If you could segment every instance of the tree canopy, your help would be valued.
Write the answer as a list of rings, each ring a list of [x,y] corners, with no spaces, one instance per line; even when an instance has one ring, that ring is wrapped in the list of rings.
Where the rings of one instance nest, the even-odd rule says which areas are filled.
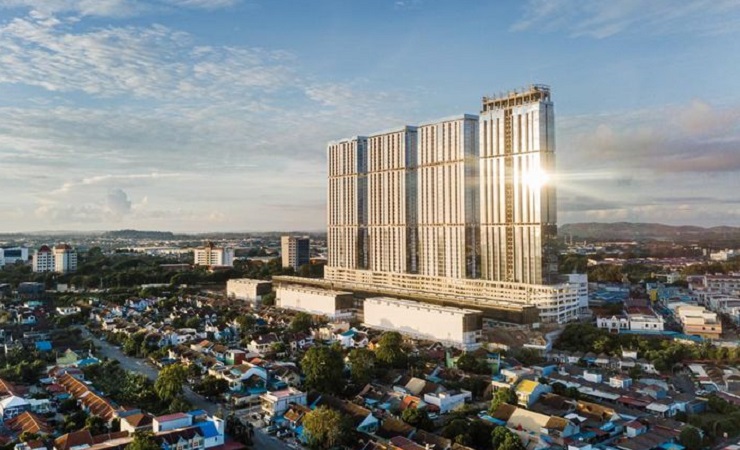
[[[347,442],[349,435],[349,427],[347,422],[338,411],[328,408],[325,406],[321,406],[305,414],[303,421],[304,431],[306,434],[308,444],[311,448],[318,449],[327,449],[339,446]]]
[[[380,339],[375,353],[378,361],[388,366],[395,367],[403,367],[406,363],[406,355],[402,347],[403,339],[400,333],[394,331],[383,333]]]
[[[161,450],[161,448],[154,438],[153,434],[150,432],[146,432],[138,431],[134,433],[132,442],[127,445],[125,450]]]
[[[364,385],[371,381],[375,376],[375,368],[376,358],[375,353],[365,348],[357,348],[349,352],[348,361],[350,368],[352,381],[359,385]]]
[[[519,437],[504,426],[497,426],[491,434],[492,440],[492,448],[495,450],[526,450]]]
[[[344,383],[343,370],[344,372],[344,360],[342,351],[336,347],[320,346],[309,348],[301,361],[301,367],[305,376],[305,382],[308,387],[323,393],[336,393],[342,390]]]
[[[185,367],[179,364],[173,364],[163,368],[159,373],[154,387],[157,394],[162,400],[169,401],[173,400],[181,395],[183,390],[183,385],[187,380],[187,371]]]
[[[507,388],[503,388],[496,391],[493,396],[490,406],[489,411],[492,412],[496,411],[499,407],[501,405],[505,403],[516,405],[518,400],[515,391],[511,389]]]

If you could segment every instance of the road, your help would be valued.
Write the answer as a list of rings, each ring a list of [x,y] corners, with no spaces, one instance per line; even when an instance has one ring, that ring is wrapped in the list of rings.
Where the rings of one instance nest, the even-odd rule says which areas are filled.
[[[142,360],[125,355],[119,348],[112,345],[106,341],[101,340],[89,333],[86,329],[82,328],[83,337],[92,340],[98,350],[99,354],[108,358],[117,360],[122,368],[126,370],[141,373],[151,380],[155,381],[159,371],[154,367]],[[261,429],[255,428],[253,438],[254,443],[253,448],[257,449],[276,450],[291,450],[291,448],[283,442],[276,438],[268,435]],[[188,386],[183,386],[184,396],[196,409],[201,409],[205,411],[210,415],[214,415],[219,409],[219,405],[206,399],[195,393]]]

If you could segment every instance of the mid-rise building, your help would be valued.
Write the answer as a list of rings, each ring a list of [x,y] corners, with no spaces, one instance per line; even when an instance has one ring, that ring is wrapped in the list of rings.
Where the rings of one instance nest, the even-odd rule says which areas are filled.
[[[310,241],[308,237],[281,236],[281,249],[282,267],[291,267],[295,270],[310,262]]]
[[[32,271],[41,273],[46,272],[53,272],[55,267],[54,260],[55,262],[54,255],[50,247],[46,245],[42,245],[39,249],[34,252],[32,265],[34,270]]]
[[[217,246],[212,242],[208,242],[204,247],[200,248],[194,249],[194,264],[204,266],[233,266],[234,256],[234,250],[235,249],[223,246]]]
[[[53,247],[54,270],[55,272],[64,274],[74,272],[77,270],[77,253],[69,244],[60,244]]]
[[[550,179],[555,168],[554,115],[549,87],[536,85],[521,91],[483,99],[481,116],[464,115],[333,142],[328,145],[328,262],[324,277],[334,288],[423,300],[445,301],[486,310],[501,320],[527,322],[542,321],[563,323],[577,318],[584,305],[579,303],[579,283],[569,284],[557,276],[557,254],[553,245],[556,232],[555,188]],[[535,307],[540,317],[533,317],[529,311]]]
[[[14,264],[18,262],[26,263],[29,258],[29,249],[26,247],[9,247],[7,248],[0,248],[0,267],[1,267],[7,264]]]

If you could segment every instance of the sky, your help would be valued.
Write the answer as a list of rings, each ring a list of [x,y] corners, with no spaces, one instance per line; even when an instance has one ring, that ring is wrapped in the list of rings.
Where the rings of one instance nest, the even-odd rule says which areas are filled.
[[[0,0],[0,232],[135,229],[185,232],[323,230],[326,222],[326,146],[328,141],[465,113],[478,114],[482,97],[537,83],[550,85],[555,106],[559,223],[628,221],[709,226],[740,224],[740,3],[736,0],[525,0],[519,1],[377,0]]]

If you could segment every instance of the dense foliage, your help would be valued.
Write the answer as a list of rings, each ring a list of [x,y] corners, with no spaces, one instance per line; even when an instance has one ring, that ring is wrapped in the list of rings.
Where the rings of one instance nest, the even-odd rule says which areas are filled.
[[[344,383],[344,358],[342,350],[335,346],[330,347],[326,346],[316,346],[309,349],[301,360],[301,366],[302,370],[305,375],[305,383],[308,388],[324,393],[338,393],[343,389]]]
[[[740,348],[730,349],[726,347],[717,347],[707,343],[699,345],[688,344],[667,339],[624,334],[613,334],[589,324],[570,324],[565,329],[554,346],[560,350],[601,353],[612,356],[620,356],[623,349],[630,349],[637,350],[641,356],[652,362],[658,371],[670,371],[674,365],[687,360],[714,360],[728,362],[740,360]]]
[[[303,425],[309,447],[313,449],[328,449],[336,447],[348,442],[350,434],[350,427],[346,418],[337,411],[324,406],[320,406],[306,414],[303,420]]]

